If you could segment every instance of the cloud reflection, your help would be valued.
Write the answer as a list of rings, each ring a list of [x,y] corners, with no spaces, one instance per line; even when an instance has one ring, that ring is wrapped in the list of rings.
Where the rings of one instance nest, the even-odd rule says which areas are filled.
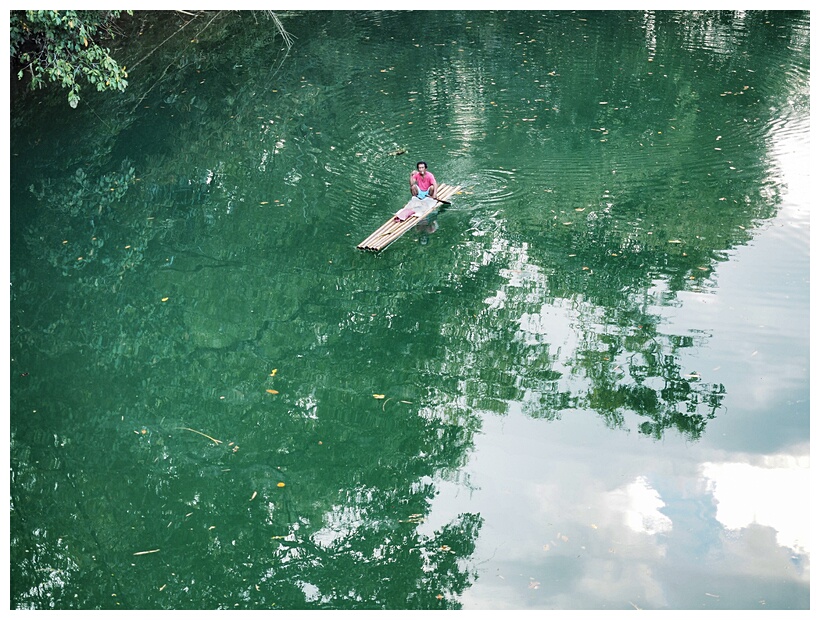
[[[645,477],[638,476],[635,481],[610,493],[611,504],[614,508],[623,510],[626,524],[631,529],[636,532],[641,532],[651,535],[662,533],[672,529],[672,520],[660,511],[665,505],[658,492],[650,485]]]
[[[764,457],[760,465],[736,462],[705,462],[702,467],[702,472],[717,503],[717,519],[726,529],[739,530],[754,524],[768,526],[775,530],[778,544],[790,548],[796,553],[809,553],[810,510],[809,456],[776,455]]]

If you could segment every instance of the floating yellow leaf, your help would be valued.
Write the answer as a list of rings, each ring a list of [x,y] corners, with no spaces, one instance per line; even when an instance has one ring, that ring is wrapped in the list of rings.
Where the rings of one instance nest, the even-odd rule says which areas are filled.
[[[273,369],[270,374],[271,377],[275,376],[277,372],[277,369]]]
[[[385,397],[385,395],[383,394],[373,394],[373,397],[376,399],[384,399]]]
[[[277,487],[281,488],[285,487],[285,483],[283,482],[279,482],[278,484],[277,482]]]
[[[272,389],[267,389],[266,392],[270,394],[278,394],[280,393],[276,390]]]
[[[167,302],[169,299],[169,297],[165,297],[160,300],[163,302]]]

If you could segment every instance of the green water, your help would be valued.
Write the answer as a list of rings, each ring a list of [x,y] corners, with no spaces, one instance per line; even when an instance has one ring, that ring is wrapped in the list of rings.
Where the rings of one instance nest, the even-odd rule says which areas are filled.
[[[130,69],[124,95],[83,93],[79,109],[70,109],[62,93],[19,93],[12,77],[10,195],[10,607],[24,609],[809,609],[809,13],[428,12],[422,29],[411,12],[280,12],[294,43],[290,51],[264,13],[156,14],[138,12],[124,23],[113,54]],[[412,231],[378,255],[354,247],[409,199],[407,178],[420,158],[440,181],[465,188],[440,212],[435,233]]]

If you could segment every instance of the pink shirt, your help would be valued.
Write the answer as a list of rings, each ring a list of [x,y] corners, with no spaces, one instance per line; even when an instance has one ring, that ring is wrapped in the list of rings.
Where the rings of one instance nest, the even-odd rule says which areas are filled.
[[[417,170],[412,175],[412,179],[418,186],[421,191],[427,191],[431,186],[436,184],[436,181],[432,173],[431,174],[428,170],[423,177]]]

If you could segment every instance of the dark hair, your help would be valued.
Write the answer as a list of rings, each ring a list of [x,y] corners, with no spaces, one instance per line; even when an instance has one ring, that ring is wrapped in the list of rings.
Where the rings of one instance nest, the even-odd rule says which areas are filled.
[[[418,166],[422,164],[427,168],[427,163],[424,161],[418,161],[416,165],[416,169],[418,169]]]

